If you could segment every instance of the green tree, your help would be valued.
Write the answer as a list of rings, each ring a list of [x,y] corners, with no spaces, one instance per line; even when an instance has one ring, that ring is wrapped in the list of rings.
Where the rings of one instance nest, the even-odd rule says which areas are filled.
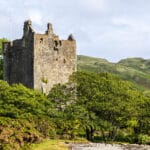
[[[0,59],[0,80],[4,79],[3,78],[3,61],[4,60]]]
[[[0,55],[2,55],[2,44],[3,42],[7,42],[9,40],[5,38],[0,38]]]
[[[7,42],[9,40],[5,38],[1,38],[0,41],[0,80],[4,79],[3,78],[3,63],[2,50],[2,44],[3,42]]]
[[[89,117],[90,123],[93,122],[91,126],[86,128],[87,136],[92,138],[93,133],[97,128],[101,128],[101,131],[106,130],[108,131],[108,138],[112,140],[114,140],[118,130],[122,128],[132,127],[136,127],[138,122],[138,111],[137,107],[139,107],[137,104],[138,101],[141,101],[141,93],[137,91],[134,85],[126,81],[124,81],[115,76],[108,73],[103,73],[99,74],[89,73],[77,72],[72,78],[73,81],[74,79],[77,83],[77,97],[78,95],[77,103],[78,105],[83,106],[91,117]]]
[[[76,96],[76,88],[74,84],[75,83],[68,83],[63,85],[59,84],[55,85],[51,90],[48,95],[48,99],[52,102],[55,110],[55,112],[52,117],[54,122],[56,122],[57,127],[58,129],[58,133],[62,135],[63,138],[68,138],[72,139],[75,138],[77,130],[79,126],[79,122],[76,117],[72,112],[73,109],[72,109],[75,102]]]

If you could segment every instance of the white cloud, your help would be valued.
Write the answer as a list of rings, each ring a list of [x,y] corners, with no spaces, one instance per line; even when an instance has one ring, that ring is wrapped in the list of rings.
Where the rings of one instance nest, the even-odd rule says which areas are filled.
[[[81,4],[86,10],[91,12],[92,14],[92,12],[96,13],[101,12],[106,12],[108,8],[107,9],[108,5],[107,0],[82,0],[81,3]]]
[[[89,0],[60,0],[62,1],[54,0],[24,0],[11,0],[3,1],[5,0],[0,0],[0,6],[1,4],[0,13],[1,22],[0,27],[0,37],[6,37],[12,39],[20,38],[22,35],[22,26],[25,19],[31,19],[33,23],[33,27],[36,32],[40,32],[44,33],[46,29],[46,23],[50,21],[53,24],[55,33],[59,35],[65,39],[66,39],[70,32],[74,33],[77,43],[78,52],[82,54],[103,57],[108,58],[112,60],[116,60],[125,57],[133,57],[139,55],[142,57],[150,57],[150,53],[147,52],[150,48],[150,8],[149,10],[150,1],[146,0],[141,1],[141,0]]]
[[[133,31],[146,32],[150,32],[150,22],[147,22],[147,20],[143,20],[138,18],[139,19],[135,18],[137,19],[133,18],[130,18],[129,16],[127,17],[113,17],[112,19],[112,23],[117,26],[119,27],[117,28],[122,27],[127,27],[132,29],[132,31],[135,30]]]
[[[38,10],[30,9],[32,10],[28,10],[27,17],[32,20],[35,24],[40,25],[42,25],[42,15],[40,11]]]

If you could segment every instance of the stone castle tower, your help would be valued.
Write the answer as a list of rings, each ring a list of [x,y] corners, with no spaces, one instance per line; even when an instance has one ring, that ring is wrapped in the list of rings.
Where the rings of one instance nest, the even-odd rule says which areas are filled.
[[[76,69],[76,42],[71,34],[67,40],[60,40],[58,36],[53,33],[52,24],[48,23],[47,27],[47,31],[43,34],[39,34],[34,32],[32,28],[32,22],[29,20],[24,22],[23,35],[22,39],[18,39],[11,42],[3,42],[4,64],[4,80],[11,84],[16,83],[21,83],[30,88],[41,90],[46,93],[52,88],[54,84],[67,82],[69,77]]]

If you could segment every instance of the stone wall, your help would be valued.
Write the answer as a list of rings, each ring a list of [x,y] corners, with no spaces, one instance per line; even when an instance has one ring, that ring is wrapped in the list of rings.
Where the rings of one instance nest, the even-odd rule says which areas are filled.
[[[76,69],[76,44],[75,40],[59,40],[59,37],[52,32],[54,31],[48,31],[47,34],[35,34],[34,37],[34,84],[34,88],[37,89],[41,90],[46,93],[51,89],[54,84],[67,82],[69,77]]]
[[[9,81],[7,82],[11,84],[16,83],[21,83],[30,88],[34,87],[33,86],[33,37],[34,33],[32,32],[28,32],[27,30],[28,34],[21,39],[17,40],[15,40],[12,42],[4,42],[3,44],[4,62],[4,80]],[[27,22],[25,22],[24,29],[27,24]]]

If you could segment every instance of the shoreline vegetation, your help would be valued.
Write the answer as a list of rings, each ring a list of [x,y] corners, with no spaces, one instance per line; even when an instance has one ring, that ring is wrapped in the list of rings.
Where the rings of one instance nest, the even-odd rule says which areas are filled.
[[[83,139],[79,138],[81,139],[71,140],[55,139],[44,140],[43,142],[35,144],[32,144],[26,145],[19,150],[49,150],[47,149],[54,150],[68,150],[73,146],[71,145],[78,144],[86,144],[91,143],[85,139]]]
[[[69,149],[69,145],[65,143],[67,142],[63,140],[47,140],[42,142],[38,144],[25,145],[23,148],[19,149],[22,150],[49,150],[47,149],[54,150],[68,150]]]
[[[48,95],[42,94],[41,92],[31,89],[29,89],[20,84],[9,85],[7,82],[0,80],[0,149],[5,150],[17,150],[22,147],[35,143],[39,143],[48,138],[53,139],[58,139],[73,140],[83,137],[92,142],[103,142],[107,143],[112,142],[146,144],[150,145],[149,126],[149,122],[150,120],[148,116],[150,113],[150,99],[135,87],[132,83],[122,80],[116,76],[108,73],[99,73],[101,74],[82,72],[77,72],[70,77],[70,82],[64,85],[59,84],[54,86]],[[48,142],[54,141],[52,139]]]
[[[133,61],[129,60],[121,61],[121,64],[125,63],[126,68],[130,63],[135,69],[125,69],[129,70],[133,78],[124,74],[126,76],[126,80],[117,75],[112,74],[112,70],[104,72],[107,62],[103,60],[104,65],[102,70],[92,70],[92,64],[99,67],[99,60],[95,59],[91,61],[89,57],[84,57],[84,63],[89,62],[88,66],[83,64],[83,59],[80,55],[80,64],[82,61],[82,66],[78,69],[79,71],[70,76],[69,82],[63,85],[57,84],[51,90],[47,96],[39,91],[27,88],[20,84],[16,84],[10,85],[2,79],[3,73],[2,69],[3,65],[2,59],[0,62],[0,134],[0,150],[18,150],[31,144],[35,144],[35,148],[37,142],[39,147],[45,139],[51,139],[43,145],[50,143],[54,146],[56,142],[57,144],[66,147],[68,144],[56,139],[61,139],[73,141],[81,137],[87,139],[87,141],[93,142],[116,143],[116,142],[133,144],[145,144],[150,145],[150,89],[146,84],[150,79],[150,77],[145,74],[141,74],[142,68],[146,68],[145,72],[150,73],[148,66],[149,66],[149,62],[141,59],[137,59]],[[144,88],[132,82],[135,78],[138,82],[145,86]],[[124,70],[119,66],[118,70],[123,72]],[[144,65],[140,65],[140,64],[144,61]],[[139,76],[133,76],[138,73]],[[136,63],[138,66],[134,67]],[[116,68],[116,65],[112,66]],[[135,71],[137,67],[137,71]]]
[[[146,145],[133,144],[127,143],[114,142],[110,142],[104,143],[105,142],[93,143],[92,142],[85,140],[87,139],[70,140],[53,139],[49,139],[37,144],[34,144],[26,145],[22,148],[19,150],[69,150],[75,148],[75,149],[80,148],[86,147],[91,148],[89,147],[101,148],[105,149],[103,148],[109,149],[107,148],[116,149],[114,148],[122,150],[123,149],[127,149],[127,148],[132,150],[136,149],[143,150],[149,150],[150,148],[150,146]]]

